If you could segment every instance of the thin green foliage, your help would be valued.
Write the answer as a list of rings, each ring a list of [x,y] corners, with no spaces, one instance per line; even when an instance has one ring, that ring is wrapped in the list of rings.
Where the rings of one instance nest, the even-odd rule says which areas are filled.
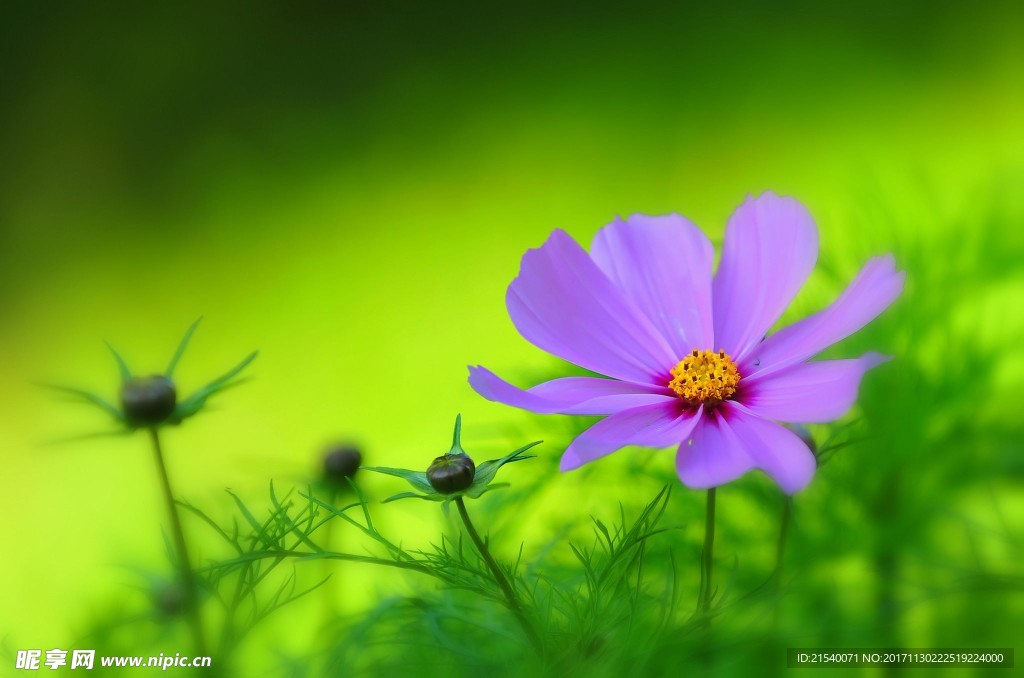
[[[122,382],[126,382],[132,379],[132,373],[126,362],[121,355],[110,342],[105,342],[105,344],[113,356],[118,367],[120,377]]]
[[[175,370],[202,318],[200,317],[193,322],[187,330],[174,353],[164,374],[168,379],[172,379]]]
[[[645,565],[649,542],[671,528],[660,525],[672,493],[665,487],[631,521],[623,505],[614,524],[592,517],[592,544],[571,541],[556,549],[546,543],[534,552],[521,543],[511,559],[497,555],[495,564],[516,593],[518,605],[511,605],[500,579],[496,578],[482,552],[460,534],[442,534],[427,548],[407,548],[378,529],[369,503],[358,486],[350,481],[352,500],[338,507],[315,495],[312,488],[280,494],[272,483],[269,488],[269,504],[261,515],[235,493],[230,493],[237,514],[225,526],[191,504],[180,505],[207,526],[227,547],[227,556],[199,568],[204,587],[223,609],[225,621],[219,649],[230,653],[252,628],[274,612],[323,585],[322,579],[304,587],[297,583],[311,563],[336,561],[383,567],[409,572],[418,594],[401,604],[393,597],[383,601],[379,609],[368,613],[371,618],[388,619],[397,614],[412,624],[417,609],[421,614],[414,620],[443,647],[459,645],[451,630],[487,618],[509,645],[505,656],[527,655],[531,633],[543,644],[532,653],[537,666],[553,666],[589,655],[598,639],[625,633],[649,640],[657,629],[665,629],[675,622],[677,594],[676,573],[648,572]],[[331,550],[322,544],[322,527],[330,521],[338,521],[349,530],[344,543],[359,543],[361,552]],[[354,639],[381,635],[381,630],[357,624],[345,632]],[[329,665],[341,656],[329,647],[321,659]],[[292,563],[288,574],[273,579],[273,574],[285,561]],[[373,651],[358,661],[381,661]],[[529,632],[525,637],[517,627],[525,623]],[[433,594],[422,584],[434,580]],[[653,629],[640,620],[656,619]],[[570,554],[574,565],[564,560]],[[374,642],[387,643],[379,636]]]

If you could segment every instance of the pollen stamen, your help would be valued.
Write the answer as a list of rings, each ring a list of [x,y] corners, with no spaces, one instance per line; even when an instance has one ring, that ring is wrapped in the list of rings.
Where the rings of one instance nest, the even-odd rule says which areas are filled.
[[[670,370],[673,378],[668,385],[678,396],[693,406],[702,404],[712,406],[730,398],[735,394],[740,378],[736,365],[724,350],[715,351],[695,349]]]

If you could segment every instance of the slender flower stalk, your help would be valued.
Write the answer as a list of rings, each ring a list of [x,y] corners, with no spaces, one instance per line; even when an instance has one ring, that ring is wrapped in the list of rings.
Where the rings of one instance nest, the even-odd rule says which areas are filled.
[[[462,496],[458,496],[454,500],[466,530],[505,596],[508,607],[513,613],[531,642],[539,652],[543,651],[543,642],[526,616],[511,584],[490,553],[486,544],[481,538],[469,516]]]
[[[338,443],[328,448],[322,459],[319,483],[325,488],[330,506],[337,506],[339,497],[351,490],[351,484],[362,463],[362,452],[352,443]],[[343,578],[331,576],[336,566],[326,560],[323,564],[324,583],[323,592],[322,624],[325,629],[331,621],[339,616],[338,596],[341,582]],[[330,520],[325,523],[323,534],[322,547],[324,551],[335,551],[335,520]]]
[[[180,579],[185,590],[184,606],[193,635],[197,656],[206,656],[205,639],[199,603],[196,579],[192,570],[185,537],[166,466],[157,427],[151,427],[149,431],[163,493],[171,524],[172,536],[174,540]]]
[[[325,629],[330,621],[338,616],[337,593],[337,578],[331,577],[336,567],[331,562],[324,561],[322,571],[326,580],[324,586],[322,613],[322,625]],[[331,520],[325,524],[322,542],[322,547],[325,552],[331,552],[335,550],[334,545],[335,540],[334,529],[336,521]],[[338,491],[334,486],[328,492],[328,501],[332,506],[337,505]]]
[[[773,629],[777,628],[781,614],[782,602],[782,596],[785,550],[789,534],[793,508],[793,499],[790,495],[784,497],[776,550],[776,566],[771,578],[777,598],[773,611],[772,624]]]
[[[701,555],[702,584],[700,594],[700,613],[706,617],[705,624],[710,624],[710,618],[706,618],[710,610],[713,587],[712,577],[713,573],[713,553],[715,526],[716,488],[709,488],[707,492],[706,512],[704,544]]]
[[[788,537],[793,508],[793,499],[791,495],[784,495],[782,513],[780,519],[780,526],[776,551],[776,565],[773,577],[776,582],[776,587],[781,588],[784,565],[785,549]],[[791,424],[786,426],[799,437],[817,459],[821,458],[817,442],[812,434],[805,426],[798,424]]]
[[[780,520],[780,528],[777,543],[775,577],[780,585],[783,572],[785,549],[792,515],[793,505],[793,499],[789,495],[783,498],[783,508]]]

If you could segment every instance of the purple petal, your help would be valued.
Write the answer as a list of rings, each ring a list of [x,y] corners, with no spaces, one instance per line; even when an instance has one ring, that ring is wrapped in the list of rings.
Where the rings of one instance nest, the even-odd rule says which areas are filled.
[[[778,331],[769,337],[751,353],[749,363],[755,372],[774,370],[806,360],[833,344],[856,332],[886,309],[901,293],[905,277],[905,271],[896,271],[894,258],[889,254],[868,261],[853,281],[832,305],[817,313]]]
[[[680,215],[658,216],[633,215],[624,222],[618,219],[598,232],[592,244],[590,256],[597,265],[654,324],[680,357],[695,348],[711,348],[714,342],[711,306],[711,282],[714,251],[710,242],[700,229]]]
[[[721,408],[715,408],[703,416],[693,432],[692,439],[681,444],[677,450],[676,461],[677,474],[685,486],[695,489],[704,489],[714,487],[732,481],[754,468],[754,464]]]
[[[887,357],[872,353],[857,359],[803,363],[760,377],[759,373],[743,382],[741,402],[753,414],[767,419],[795,423],[822,423],[832,421],[846,414],[855,402],[861,378],[868,369],[886,361]]]
[[[732,428],[756,466],[764,471],[788,494],[792,494],[804,488],[811,480],[816,469],[816,459],[808,447],[795,433],[780,425],[751,414],[741,404],[729,403],[729,417]]]
[[[560,467],[561,471],[568,471],[630,445],[660,448],[674,445],[688,438],[700,417],[700,410],[682,409],[677,398],[671,402],[633,408],[606,417],[578,436],[567,449],[562,457]]]
[[[714,329],[715,346],[706,348],[726,350],[738,362],[760,341],[790,303],[814,267],[818,246],[818,234],[810,214],[798,201],[766,192],[756,199],[748,198],[731,217],[726,229],[721,261],[713,283]]]
[[[666,389],[647,385],[610,379],[587,377],[569,377],[552,380],[526,390],[513,386],[482,366],[470,366],[469,381],[474,390],[486,399],[543,414],[556,413],[590,415],[605,415],[640,406],[675,401],[675,396],[665,394]]]
[[[681,445],[677,453],[677,472],[683,483],[689,487],[699,489],[714,487],[734,480],[755,467],[764,470],[786,492],[791,494],[803,488],[811,480],[817,464],[812,453],[796,435],[782,426],[752,415],[740,405],[731,402],[720,406],[704,417],[694,431],[692,441]]]
[[[597,267],[583,249],[563,231],[554,231],[541,248],[528,250],[522,260],[520,274],[509,287],[506,299],[510,317],[521,334],[539,348],[592,371],[620,379],[645,383],[667,383],[668,370],[676,363],[675,353],[652,324]]]

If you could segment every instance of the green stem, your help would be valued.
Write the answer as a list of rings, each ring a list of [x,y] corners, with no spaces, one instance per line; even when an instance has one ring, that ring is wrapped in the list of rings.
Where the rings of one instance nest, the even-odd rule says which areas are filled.
[[[494,577],[505,597],[509,608],[516,617],[527,636],[539,652],[543,650],[543,643],[533,626],[526,617],[510,583],[490,553],[485,543],[481,538],[469,517],[463,498],[459,496],[455,500],[459,513],[469,535]]]
[[[151,439],[165,499],[171,523],[173,537],[177,553],[179,574],[181,582],[185,589],[185,608],[193,635],[197,656],[206,656],[202,619],[200,613],[196,580],[191,567],[184,533],[171,486],[157,429],[155,427],[150,429]]]
[[[772,631],[778,628],[783,601],[782,596],[785,550],[788,537],[793,509],[793,498],[786,495],[784,499],[776,550],[776,565],[771,580],[777,599],[773,609],[772,618]]]
[[[321,627],[325,630],[331,621],[338,617],[337,590],[338,577],[332,577],[331,564],[325,560],[323,572],[328,578],[323,587],[324,591],[322,595],[323,603]],[[329,552],[333,550],[333,537],[335,521],[326,522],[324,537],[322,541],[324,551]],[[338,489],[331,487],[329,499],[332,506],[336,505],[338,496]]]
[[[780,521],[780,529],[777,543],[775,577],[780,583],[782,578],[786,543],[788,536],[793,507],[793,498],[787,495],[784,499],[783,511]]]
[[[715,512],[716,488],[709,488],[707,492],[704,546],[701,553],[702,585],[700,596],[700,612],[707,617],[711,607],[712,590],[713,554],[715,523]],[[706,622],[710,624],[710,619]]]
[[[437,571],[420,562],[398,561],[346,553],[321,552],[308,552],[278,550],[274,551],[264,551],[244,556],[201,568],[201,571],[214,571],[228,567],[243,566],[256,561],[269,559],[282,560],[289,558],[304,560],[314,560],[321,559],[346,561],[390,567],[418,572],[451,583],[449,579]]]

